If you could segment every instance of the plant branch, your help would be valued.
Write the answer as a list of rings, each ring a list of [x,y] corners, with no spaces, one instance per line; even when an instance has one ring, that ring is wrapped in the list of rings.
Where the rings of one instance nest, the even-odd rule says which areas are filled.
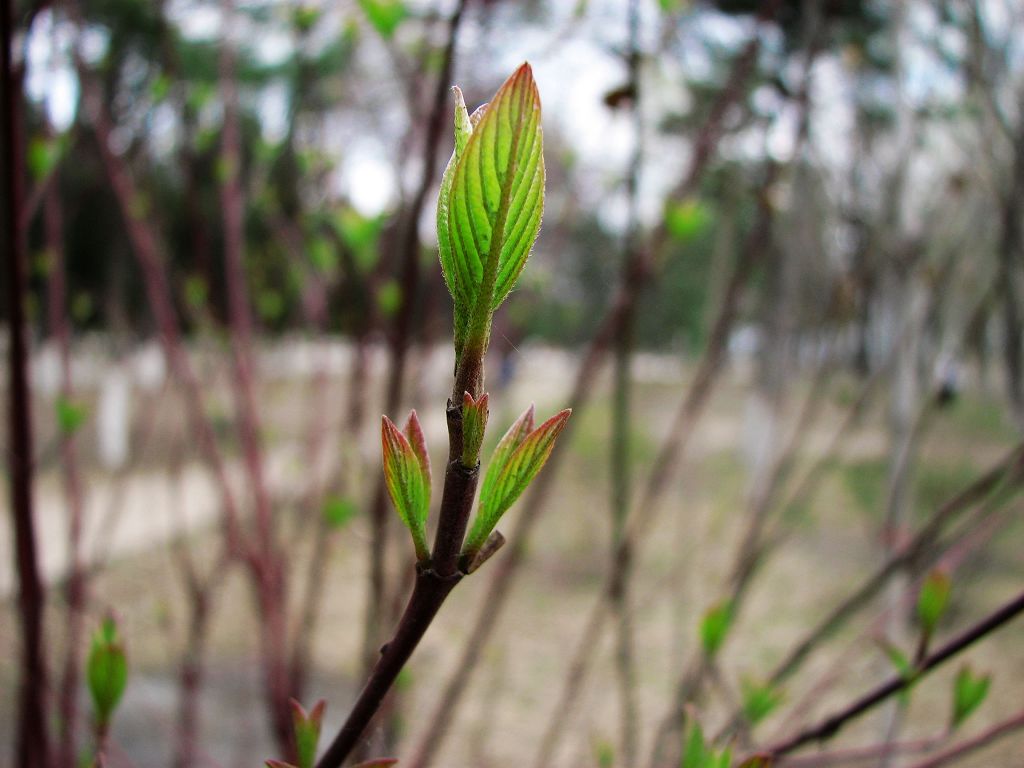
[[[844,725],[917,682],[930,672],[998,629],[1024,612],[1024,591],[991,614],[958,635],[927,656],[915,669],[913,674],[908,676],[898,675],[889,679],[816,725],[807,728],[789,738],[763,749],[758,753],[778,757],[788,754],[807,744],[832,738]]]
[[[50,761],[50,742],[45,698],[48,678],[43,645],[43,630],[45,595],[41,582],[32,495],[33,458],[26,318],[27,276],[27,233],[23,215],[24,193],[24,163],[21,120],[22,69],[15,69],[12,48],[15,36],[14,3],[10,0],[0,0],[0,81],[2,85],[2,156],[5,209],[4,261],[6,268],[10,336],[9,353],[9,451],[11,513],[13,522],[21,631],[22,660],[15,745],[15,764],[21,768],[48,768]]]
[[[986,747],[1007,736],[1019,730],[1024,728],[1024,709],[1013,716],[996,724],[973,737],[960,742],[939,753],[914,764],[909,768],[938,768],[948,765],[970,753]]]
[[[530,534],[543,512],[549,491],[555,481],[564,451],[556,449],[549,459],[542,474],[535,480],[521,505],[506,553],[497,564],[473,626],[459,659],[442,692],[410,760],[409,768],[428,768],[433,762],[454,720],[454,714],[485,646],[493,631],[524,561]],[[592,394],[592,384],[603,364],[624,317],[631,311],[641,288],[650,277],[649,256],[659,254],[666,245],[668,234],[663,225],[656,230],[646,248],[636,248],[610,305],[583,355],[576,374],[568,402],[578,421]],[[762,39],[757,33],[734,61],[729,77],[695,140],[688,167],[671,198],[682,201],[695,190],[724,132],[724,117],[739,98],[754,69]],[[772,18],[779,7],[779,0],[767,0],[762,7],[761,22]],[[573,429],[572,422],[565,429]],[[563,433],[562,443],[568,439]]]
[[[777,167],[769,162],[758,196],[758,217],[742,248],[723,296],[721,306],[695,377],[678,408],[629,520],[622,539],[613,554],[612,567],[608,570],[596,612],[602,620],[592,620],[594,636],[582,638],[577,652],[590,657],[594,652],[606,613],[602,606],[609,605],[614,594],[630,576],[636,551],[653,522],[660,507],[658,503],[706,408],[724,360],[728,338],[737,316],[740,296],[770,239],[771,224],[774,214],[769,198]],[[572,704],[584,680],[568,678],[537,752],[535,764],[539,768],[545,764],[556,748]],[[590,665],[586,662],[574,662],[569,669],[585,669]]]

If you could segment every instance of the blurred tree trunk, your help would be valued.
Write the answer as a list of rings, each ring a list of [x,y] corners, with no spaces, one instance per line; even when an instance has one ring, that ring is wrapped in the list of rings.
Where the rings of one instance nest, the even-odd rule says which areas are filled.
[[[48,673],[45,655],[44,615],[45,593],[41,579],[33,499],[33,449],[28,354],[27,308],[28,284],[27,222],[24,215],[25,189],[23,125],[23,68],[15,63],[12,50],[15,43],[15,10],[13,0],[0,0],[0,103],[2,139],[0,146],[3,180],[2,194],[4,223],[3,262],[6,284],[10,342],[8,346],[8,429],[7,458],[9,469],[10,507],[13,526],[21,649],[14,762],[19,768],[49,768],[51,756],[46,698]]]
[[[919,256],[907,233],[907,196],[909,167],[914,147],[915,118],[906,87],[906,65],[904,57],[908,40],[907,20],[910,4],[897,3],[892,6],[890,34],[895,55],[893,77],[895,89],[895,119],[892,169],[886,178],[884,211],[879,223],[886,260],[882,279],[890,345],[896,345],[895,362],[891,380],[889,420],[890,440],[886,503],[881,535],[882,559],[889,560],[901,549],[903,532],[909,524],[913,503],[912,488],[915,447],[914,425],[920,397],[919,360],[925,303],[914,271]],[[901,607],[910,583],[904,574],[891,580],[887,596],[889,615],[886,630],[888,643],[905,648],[909,633],[909,625]],[[902,725],[904,706],[896,699],[887,704],[882,713],[882,738],[887,745],[896,740]],[[887,754],[880,762],[879,768],[887,768],[891,759]]]

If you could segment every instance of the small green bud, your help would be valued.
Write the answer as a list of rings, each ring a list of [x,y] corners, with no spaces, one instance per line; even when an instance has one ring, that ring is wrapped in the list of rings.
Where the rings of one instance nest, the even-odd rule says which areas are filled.
[[[464,467],[473,468],[478,464],[489,412],[488,406],[489,402],[487,393],[482,394],[478,400],[474,400],[470,392],[465,392],[464,396],[462,413],[463,423],[463,449],[462,462]]]
[[[108,616],[94,634],[86,666],[87,682],[94,706],[97,725],[102,730],[106,729],[126,687],[127,677],[127,663],[125,654],[118,635],[116,622],[112,616]]]
[[[296,700],[292,699],[290,703],[292,711],[293,729],[298,764],[297,768],[314,768],[317,748],[321,731],[323,715],[326,704],[325,700],[319,700],[308,713],[303,708]]]

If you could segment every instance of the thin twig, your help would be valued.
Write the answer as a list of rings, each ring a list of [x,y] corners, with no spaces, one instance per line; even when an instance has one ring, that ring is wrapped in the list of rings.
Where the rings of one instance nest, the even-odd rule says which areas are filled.
[[[910,766],[910,768],[940,768],[940,766],[949,765],[970,753],[986,747],[1024,727],[1024,710],[1009,718],[998,723],[975,736],[954,745],[942,752]]]
[[[632,572],[635,554],[659,511],[659,502],[705,410],[724,361],[728,338],[737,316],[740,297],[769,241],[774,211],[769,202],[770,189],[776,177],[777,167],[769,162],[758,196],[758,217],[742,248],[721,302],[721,307],[696,374],[685,396],[680,403],[632,513],[621,541],[613,554],[612,564],[598,599],[599,603],[588,631],[595,634],[582,637],[577,651],[587,657],[593,656],[606,612],[603,608]],[[583,679],[573,679],[573,669],[587,670],[590,660],[575,660],[570,670],[544,735],[540,740],[534,764],[538,768],[543,767],[554,753],[565,727],[567,716],[582,684]]]
[[[844,725],[917,682],[936,668],[1009,622],[1024,612],[1024,591],[991,614],[958,635],[927,656],[909,676],[899,675],[891,678],[819,723],[805,729],[789,738],[762,749],[758,753],[778,757],[788,754],[807,744],[832,738]]]

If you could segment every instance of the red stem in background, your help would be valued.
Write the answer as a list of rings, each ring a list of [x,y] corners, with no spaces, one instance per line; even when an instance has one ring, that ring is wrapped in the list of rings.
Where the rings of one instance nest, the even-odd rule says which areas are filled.
[[[221,156],[224,174],[221,190],[224,230],[225,281],[227,287],[230,334],[233,359],[233,379],[240,441],[255,508],[256,538],[248,564],[253,571],[252,585],[256,593],[260,619],[259,634],[266,699],[271,716],[273,732],[278,747],[285,755],[292,751],[292,721],[288,698],[301,697],[301,691],[294,690],[288,673],[287,644],[287,567],[275,537],[272,507],[265,478],[260,421],[255,396],[252,326],[243,260],[245,247],[244,230],[245,197],[240,181],[242,160],[234,45],[231,35],[234,2],[225,0],[222,5],[225,34],[221,44],[219,80],[224,110]]]
[[[76,57],[76,67],[83,94],[83,99],[90,111],[96,139],[104,169],[123,216],[130,243],[139,265],[148,301],[156,323],[162,348],[170,367],[181,382],[185,392],[190,427],[213,472],[222,496],[224,529],[230,549],[237,555],[248,556],[247,548],[241,534],[238,507],[228,479],[224,460],[218,446],[212,424],[206,413],[202,389],[183,342],[157,237],[150,224],[135,214],[134,202],[140,198],[138,188],[123,160],[111,150],[112,124],[92,75]]]
[[[59,688],[58,709],[60,717],[60,729],[57,757],[58,765],[73,765],[76,753],[75,736],[79,720],[78,697],[80,681],[83,627],[87,582],[82,554],[83,508],[83,492],[75,435],[62,433],[60,437],[61,462],[68,513],[68,550],[70,564],[65,586],[67,631],[66,650]],[[66,272],[64,259],[62,206],[56,178],[46,185],[44,203],[45,230],[49,262],[48,303],[50,331],[58,347],[61,366],[60,396],[72,404],[74,395],[71,374],[70,330],[66,313]]]
[[[928,673],[998,629],[1024,612],[1024,593],[1021,593],[985,618],[961,633],[929,655],[918,665],[911,676],[898,675],[891,678],[816,725],[809,727],[789,738],[763,749],[758,753],[778,757],[788,754],[807,744],[832,738],[846,723],[858,717],[918,681]]]
[[[390,341],[390,370],[384,411],[395,417],[401,405],[416,302],[421,287],[419,222],[437,171],[437,158],[442,137],[457,44],[458,32],[468,0],[460,0],[448,22],[447,41],[436,83],[424,144],[422,175],[419,186],[406,214],[399,247],[401,300]],[[386,576],[387,535],[390,513],[383,474],[380,470],[370,510],[371,529],[369,591],[367,598],[363,642],[363,664],[368,673],[375,667],[378,649],[390,601]]]
[[[14,38],[14,9],[12,0],[0,0],[0,76],[2,80],[2,140],[5,211],[4,261],[6,266],[10,323],[9,368],[9,451],[11,506],[15,542],[21,628],[22,661],[15,745],[15,764],[21,768],[50,768],[50,748],[48,717],[45,704],[48,676],[43,647],[44,593],[40,576],[32,494],[33,459],[25,302],[28,293],[27,276],[27,233],[23,215],[24,193],[24,165],[21,117],[22,70],[15,70],[12,49]]]
[[[940,766],[948,765],[970,753],[986,747],[1024,727],[1024,710],[989,728],[975,736],[960,742],[937,754],[913,764],[910,768],[940,768]]]

